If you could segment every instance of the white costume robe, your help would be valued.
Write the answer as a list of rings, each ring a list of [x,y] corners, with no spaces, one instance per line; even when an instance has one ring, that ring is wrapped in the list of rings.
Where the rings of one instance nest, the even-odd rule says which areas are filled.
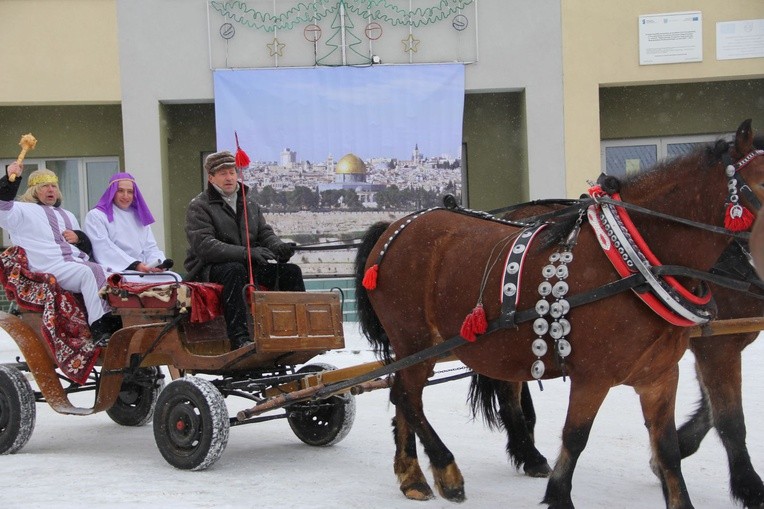
[[[145,283],[156,282],[180,281],[181,277],[177,274],[169,271],[141,277],[143,273],[136,271],[128,271],[127,267],[137,261],[152,266],[165,260],[165,254],[159,249],[150,226],[144,226],[132,209],[124,210],[112,204],[113,216],[113,221],[109,222],[108,217],[100,209],[93,209],[88,212],[85,219],[84,230],[92,243],[93,257],[98,263],[107,267],[110,272],[119,272],[132,275],[127,280]]]
[[[87,254],[65,240],[63,236],[63,230],[81,230],[75,215],[63,208],[24,202],[10,201],[0,201],[0,227],[7,230],[14,245],[22,247],[26,252],[29,263],[29,269],[35,272],[44,272],[52,274],[63,289],[77,293],[81,293],[85,302],[89,325],[111,310],[108,303],[99,296],[98,291],[104,284],[109,274],[104,267],[90,260]]]

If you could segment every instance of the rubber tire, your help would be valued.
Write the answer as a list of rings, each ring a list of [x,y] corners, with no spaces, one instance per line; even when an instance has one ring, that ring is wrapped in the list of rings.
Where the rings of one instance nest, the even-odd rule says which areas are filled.
[[[294,434],[303,442],[312,446],[330,446],[336,444],[346,437],[353,425],[356,408],[355,397],[349,393],[336,395],[321,401],[297,403],[286,407],[287,415],[287,420]],[[334,366],[323,363],[313,363],[302,367],[296,372],[301,373],[307,373],[336,370]]]
[[[228,442],[230,422],[223,396],[211,382],[197,377],[185,377],[171,381],[158,396],[153,423],[155,442],[160,452],[166,461],[178,469],[199,471],[208,468],[221,456]]]
[[[0,365],[0,454],[13,454],[20,450],[29,440],[34,429],[36,418],[35,396],[30,384],[25,375],[19,369],[9,366]]]
[[[115,423],[125,426],[143,426],[151,420],[155,411],[158,395],[164,387],[165,383],[163,378],[156,378],[160,373],[160,368],[156,366],[138,368],[139,376],[149,378],[155,378],[155,383],[150,387],[140,384],[128,379],[123,382],[118,396],[112,407],[105,411]]]

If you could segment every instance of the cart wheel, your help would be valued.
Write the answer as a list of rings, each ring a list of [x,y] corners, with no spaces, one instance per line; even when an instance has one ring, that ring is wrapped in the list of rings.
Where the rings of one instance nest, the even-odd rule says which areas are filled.
[[[0,365],[0,454],[12,454],[18,451],[28,442],[34,429],[36,417],[35,396],[28,380],[21,371],[13,367]]]
[[[328,446],[336,444],[346,437],[354,422],[356,404],[354,396],[349,393],[336,395],[323,400],[297,403],[286,407],[288,423],[297,437],[306,444],[314,446]],[[298,373],[329,371],[336,369],[333,365],[321,363],[308,364],[299,369]]]
[[[195,377],[186,377],[171,381],[159,395],[153,422],[155,441],[160,452],[167,462],[179,469],[194,470],[204,470],[213,464],[220,456],[227,445],[230,423],[224,399],[215,386],[209,381]]]
[[[156,366],[138,368],[135,373],[124,379],[118,396],[112,407],[106,411],[110,418],[118,424],[125,426],[143,426],[151,420],[155,410],[157,398],[165,384],[164,379],[160,377],[160,368]]]

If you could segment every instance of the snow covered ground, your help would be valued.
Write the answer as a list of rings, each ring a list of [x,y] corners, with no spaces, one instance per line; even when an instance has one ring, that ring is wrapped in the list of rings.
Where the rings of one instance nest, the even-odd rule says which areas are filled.
[[[156,449],[151,425],[137,428],[120,427],[104,413],[83,417],[58,415],[46,405],[37,404],[37,425],[28,444],[16,454],[0,456],[0,508],[129,508],[138,507],[179,508],[386,508],[450,508],[458,506],[440,498],[424,503],[406,500],[398,489],[392,469],[393,447],[390,423],[394,410],[388,403],[386,389],[358,396],[355,424],[346,439],[332,447],[313,448],[297,440],[284,419],[232,428],[225,453],[210,469],[200,472],[180,471],[167,464]],[[661,488],[648,467],[649,448],[637,397],[630,388],[613,389],[598,416],[587,447],[580,460],[573,479],[573,501],[579,508],[663,508]],[[425,408],[434,426],[454,454],[466,481],[467,500],[458,508],[536,508],[543,496],[547,480],[526,477],[509,466],[505,453],[505,435],[487,430],[480,420],[472,421],[465,403],[468,379],[426,388]],[[713,431],[701,446],[700,451],[683,463],[683,470],[695,508],[734,507],[729,495],[726,454]],[[744,354],[744,395],[750,453],[759,472],[764,474],[764,427],[758,425],[764,418],[764,384],[757,368],[764,362],[764,340],[751,345]],[[553,465],[559,448],[559,439],[567,405],[568,385],[560,380],[545,382],[543,393],[533,384],[532,389],[538,414],[537,445]],[[346,349],[325,354],[320,360],[340,367],[373,360],[353,323],[346,325]],[[682,359],[677,421],[683,423],[699,396],[690,352]],[[0,333],[0,362],[10,362],[18,354],[14,342]],[[249,405],[229,398],[230,413]],[[92,396],[79,395],[78,404],[90,406]]]

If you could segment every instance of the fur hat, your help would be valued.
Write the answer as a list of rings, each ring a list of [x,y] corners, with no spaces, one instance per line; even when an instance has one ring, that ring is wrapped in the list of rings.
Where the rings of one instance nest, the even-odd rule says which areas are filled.
[[[236,166],[236,161],[234,155],[228,151],[223,151],[219,152],[216,152],[209,155],[205,158],[204,167],[208,174],[212,175],[219,170]]]

